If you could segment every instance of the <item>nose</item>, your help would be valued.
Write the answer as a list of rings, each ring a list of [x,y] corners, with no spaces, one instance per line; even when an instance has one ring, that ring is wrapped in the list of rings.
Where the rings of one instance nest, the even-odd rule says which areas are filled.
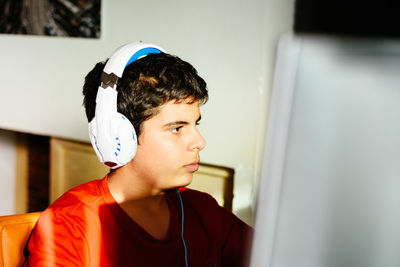
[[[189,145],[188,149],[191,151],[196,151],[194,150],[200,151],[205,147],[206,143],[205,139],[203,137],[197,129],[195,129],[193,133],[193,137]]]

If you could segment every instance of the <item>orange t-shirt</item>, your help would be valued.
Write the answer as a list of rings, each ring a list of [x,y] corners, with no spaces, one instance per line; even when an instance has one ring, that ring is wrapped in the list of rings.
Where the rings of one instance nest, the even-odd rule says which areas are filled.
[[[70,190],[58,199],[42,213],[33,231],[27,247],[28,256],[24,266],[39,266],[43,267],[66,266],[185,266],[185,252],[181,237],[181,209],[178,196],[175,191],[166,192],[167,200],[171,214],[171,218],[167,240],[162,241],[155,239],[129,217],[114,200],[108,188],[107,176],[101,180],[95,180]],[[181,194],[184,207],[184,236],[188,254],[188,266],[242,266],[247,250],[247,243],[253,230],[235,216],[218,205],[214,199],[207,194],[192,190],[184,190]]]

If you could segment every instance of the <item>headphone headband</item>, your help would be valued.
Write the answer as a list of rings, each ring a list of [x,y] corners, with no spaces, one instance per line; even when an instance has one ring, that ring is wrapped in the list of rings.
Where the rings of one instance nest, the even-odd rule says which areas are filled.
[[[153,53],[157,53],[166,52],[160,47],[152,44],[136,43],[129,43],[117,49],[112,55],[109,59],[105,66],[103,71],[108,74],[114,73],[117,77],[121,78],[124,70],[126,66],[143,56]]]

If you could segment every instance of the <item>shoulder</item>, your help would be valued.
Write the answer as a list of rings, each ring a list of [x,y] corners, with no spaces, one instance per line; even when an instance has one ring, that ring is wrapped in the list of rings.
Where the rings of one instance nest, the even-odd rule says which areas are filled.
[[[222,250],[223,256],[224,266],[245,266],[247,265],[240,263],[246,260],[246,248],[251,240],[253,233],[253,229],[234,214],[233,213],[218,205],[217,201],[210,195],[206,193],[185,188],[180,190],[181,195],[184,203],[185,213],[186,211],[195,218],[195,223],[201,223],[203,227],[208,233],[211,238],[219,245]],[[191,220],[190,216],[187,220]],[[189,213],[191,211],[194,213]]]
[[[208,193],[195,190],[187,188],[181,188],[180,191],[181,196],[185,206],[188,206],[198,211],[198,212],[205,213],[208,215],[215,214],[220,214],[228,211],[219,205],[215,198],[209,194]]]
[[[190,209],[194,212],[197,213],[202,220],[206,222],[210,221],[210,223],[215,224],[226,224],[226,222],[231,221],[238,219],[234,214],[219,205],[218,203],[210,194],[203,192],[186,188],[182,188],[180,191],[185,208]]]
[[[104,202],[102,197],[103,193],[101,191],[101,184],[104,180],[94,180],[71,189],[65,193],[60,197],[45,210],[42,213],[39,218],[37,225],[46,227],[47,223],[60,223],[57,225],[68,225],[69,222],[77,226],[81,220],[87,220],[82,216],[89,217],[96,216],[99,204],[100,205]]]
[[[188,208],[193,210],[200,215],[203,221],[211,223],[212,225],[216,225],[220,224],[222,228],[228,229],[231,227],[237,227],[245,231],[252,230],[250,226],[245,223],[233,213],[225,208],[220,206],[217,202],[210,194],[203,192],[186,188],[184,188],[179,190],[183,200],[185,207],[189,206]]]
[[[91,205],[96,202],[98,198],[103,196],[102,184],[105,182],[104,178],[100,180],[93,180],[84,184],[78,186],[71,189],[66,192],[61,196],[52,204],[48,207],[51,209],[68,208],[72,208],[76,206],[83,205]]]
[[[97,244],[101,244],[101,222],[99,214],[99,210],[105,202],[104,184],[106,180],[102,180],[95,180],[69,190],[48,207],[40,216],[32,232],[28,245],[29,256],[27,261],[34,266],[50,266],[49,264],[68,266],[88,266],[89,261],[97,259],[92,257],[92,253],[98,253],[93,248]]]
[[[91,232],[100,229],[100,222],[98,214],[98,206],[101,205],[101,186],[99,189],[99,184],[103,180],[95,180],[74,188],[66,192],[45,210],[41,214],[35,226],[29,241],[29,250],[35,255],[31,257],[38,257],[42,255],[39,251],[45,252],[51,254],[54,247],[59,255],[72,255],[70,252],[79,247],[80,254],[87,254],[87,245],[91,236]]]

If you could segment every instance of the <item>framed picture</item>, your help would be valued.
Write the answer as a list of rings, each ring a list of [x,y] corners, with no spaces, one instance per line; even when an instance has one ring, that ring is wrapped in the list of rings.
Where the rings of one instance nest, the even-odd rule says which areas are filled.
[[[101,0],[0,0],[0,33],[11,34],[36,35],[73,37],[92,38],[99,38],[101,33]]]

